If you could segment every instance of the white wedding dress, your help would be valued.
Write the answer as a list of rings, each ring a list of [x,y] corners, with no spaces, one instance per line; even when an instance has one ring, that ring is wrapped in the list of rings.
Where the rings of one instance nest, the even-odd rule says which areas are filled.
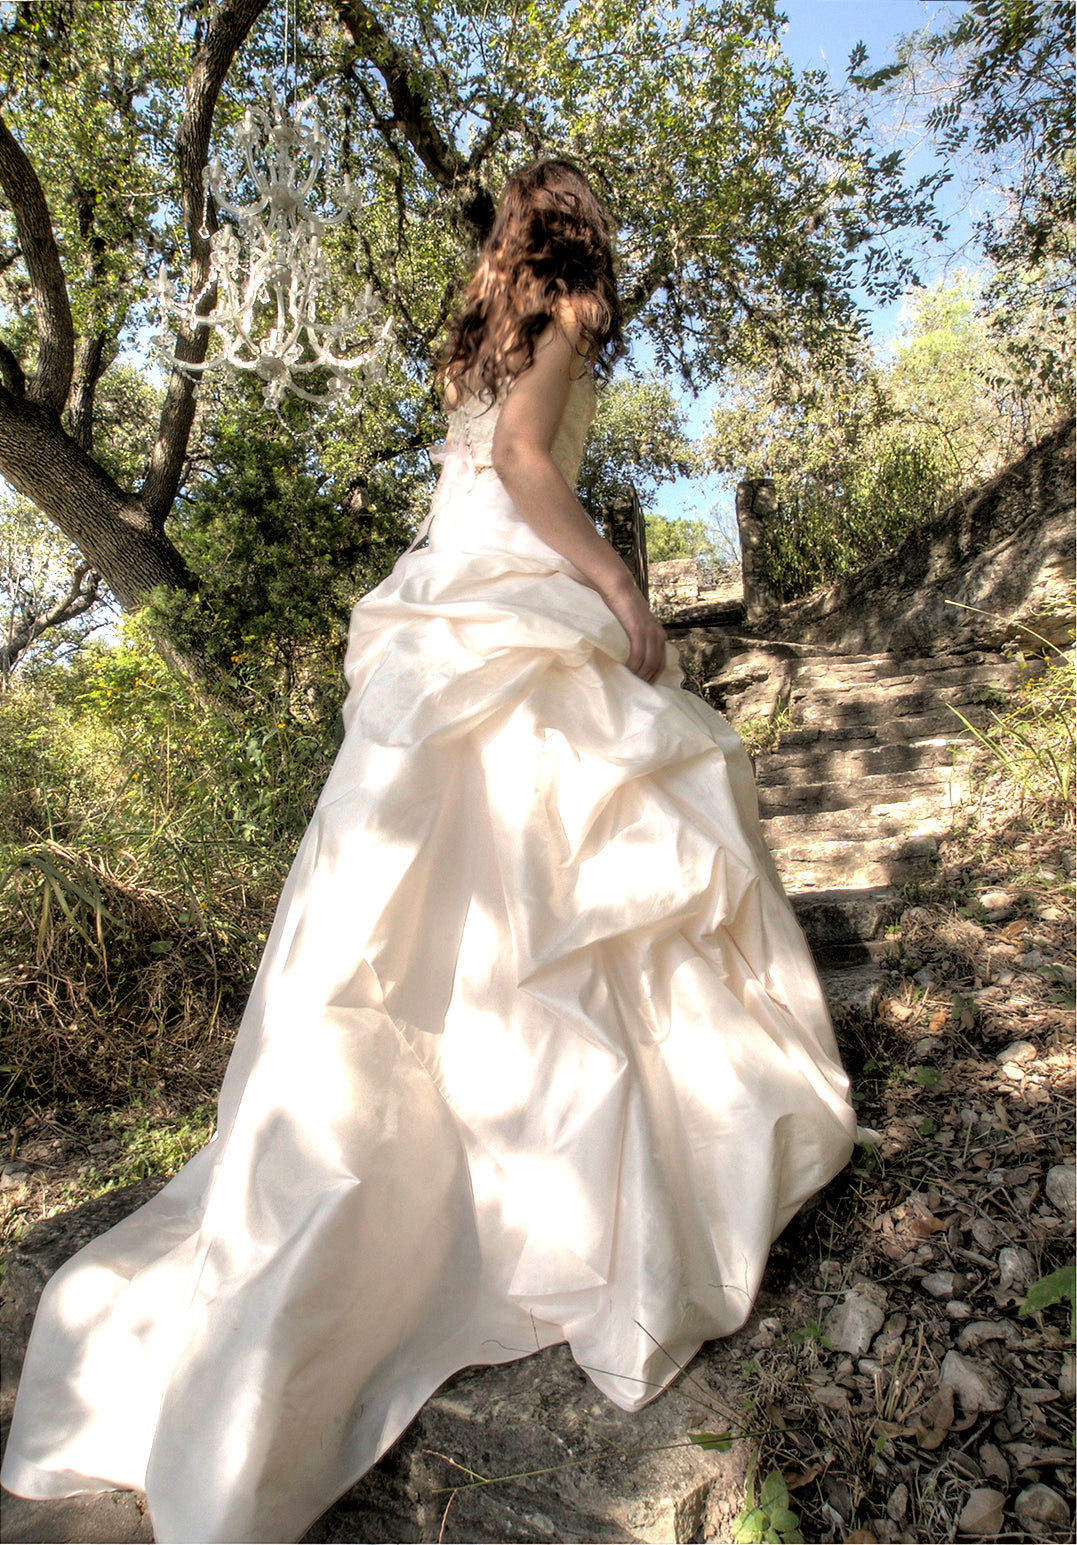
[[[748,1316],[771,1242],[800,1205],[848,1161],[856,1127],[820,984],[760,833],[750,762],[726,721],[679,685],[674,652],[653,686],[627,671],[627,638],[599,595],[519,516],[489,463],[496,411],[473,401],[450,415],[450,445],[424,536],[352,613],[344,741],[286,885],[222,1091],[217,1136],[148,1204],[76,1255],[46,1287],[29,1346],[2,1482],[15,1493],[40,1499],[118,1487],[144,1488],[158,1541],[293,1541],[383,1453],[445,1377],[469,1364],[502,1362],[564,1340],[601,1390],[627,1410],[652,1398],[705,1339],[733,1332]],[[572,390],[553,454],[572,483],[593,409],[594,387],[585,376]]]

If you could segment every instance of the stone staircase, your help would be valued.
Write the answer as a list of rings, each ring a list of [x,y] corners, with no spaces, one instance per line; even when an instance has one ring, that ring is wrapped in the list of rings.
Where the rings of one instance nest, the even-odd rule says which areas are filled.
[[[673,618],[669,626],[689,676],[708,699],[745,732],[747,743],[762,742],[754,757],[763,829],[826,983],[836,1020],[854,1018],[866,1029],[883,983],[873,959],[883,948],[881,936],[903,908],[898,886],[924,870],[968,794],[974,739],[957,714],[977,726],[1020,682],[1023,668],[999,654],[977,651],[906,659],[892,653],[842,654],[821,645],[805,645],[716,630],[711,618]]]

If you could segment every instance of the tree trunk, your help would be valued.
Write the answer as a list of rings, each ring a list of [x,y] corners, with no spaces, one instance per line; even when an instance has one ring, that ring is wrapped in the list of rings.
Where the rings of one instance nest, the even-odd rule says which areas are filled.
[[[164,532],[163,523],[152,521],[138,498],[122,490],[63,429],[54,411],[0,389],[0,471],[16,490],[49,516],[77,547],[93,569],[102,575],[124,609],[134,609],[146,601],[151,591],[159,585],[192,593],[196,585],[182,558]]]

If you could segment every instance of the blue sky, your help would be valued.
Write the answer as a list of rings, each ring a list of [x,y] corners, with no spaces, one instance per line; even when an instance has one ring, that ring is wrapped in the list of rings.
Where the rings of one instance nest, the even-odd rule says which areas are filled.
[[[798,68],[826,68],[838,84],[843,80],[854,45],[862,41],[868,49],[868,66],[876,68],[888,62],[898,39],[929,24],[940,25],[966,8],[963,0],[785,0],[781,7],[789,21],[783,44],[790,61]],[[734,479],[712,476],[705,479],[681,479],[658,490],[654,507],[664,515],[699,517],[713,510],[725,530],[736,530],[732,515]],[[945,242],[916,256],[922,282],[931,283],[958,266],[971,266],[971,256],[962,260],[961,249],[972,231],[967,191],[951,182],[939,197],[939,210],[951,227]],[[884,349],[901,323],[903,301],[886,307],[866,305],[875,341]],[[708,425],[716,394],[711,391],[683,404],[688,410],[690,433],[698,436]],[[906,144],[907,168],[911,177],[922,175],[937,164],[929,147]]]

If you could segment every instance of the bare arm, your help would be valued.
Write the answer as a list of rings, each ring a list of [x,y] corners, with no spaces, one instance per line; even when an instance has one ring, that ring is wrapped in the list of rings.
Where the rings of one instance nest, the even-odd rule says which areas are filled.
[[[514,380],[501,410],[494,436],[493,466],[517,508],[541,539],[572,563],[599,592],[629,637],[628,667],[643,679],[652,682],[665,665],[666,636],[621,558],[598,533],[551,457],[551,449],[574,377],[580,375],[584,359],[577,347],[579,333],[572,324],[563,328],[551,325],[538,341],[532,365]]]

